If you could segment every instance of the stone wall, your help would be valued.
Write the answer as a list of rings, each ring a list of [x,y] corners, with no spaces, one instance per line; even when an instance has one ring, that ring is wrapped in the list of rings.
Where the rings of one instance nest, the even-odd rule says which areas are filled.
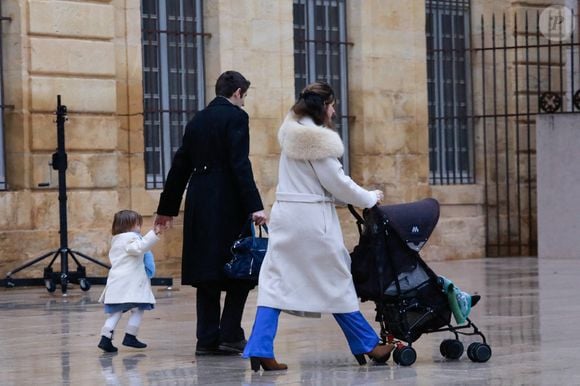
[[[6,103],[15,107],[6,111],[6,154],[9,190],[0,194],[0,207],[5,215],[0,218],[0,277],[16,265],[58,246],[57,173],[47,165],[56,147],[56,131],[53,114],[58,93],[70,111],[67,123],[69,246],[106,262],[112,213],[122,208],[131,208],[146,215],[146,227],[151,224],[160,191],[144,189],[140,0],[106,0],[86,2],[51,0],[2,0],[2,14],[13,19],[3,24],[4,72]],[[482,257],[484,252],[484,227],[482,188],[478,185],[433,187],[428,184],[428,144],[424,0],[395,1],[367,0],[347,2],[348,49],[350,114],[354,117],[350,127],[351,175],[364,187],[384,189],[388,204],[411,201],[432,195],[442,202],[441,221],[425,251],[426,260]],[[213,98],[215,78],[224,70],[237,69],[253,82],[245,105],[251,119],[251,157],[257,182],[269,210],[274,200],[279,149],[276,139],[277,128],[294,100],[294,85],[292,1],[250,0],[204,0],[204,27],[211,36],[205,39],[207,102]],[[181,231],[182,217],[178,217],[173,228],[155,248],[159,275],[176,277],[180,275]],[[347,245],[351,249],[358,239],[354,222],[346,209],[339,209]],[[508,2],[474,1],[474,9],[505,7]],[[41,264],[21,275],[38,276],[45,265]],[[90,264],[86,264],[91,274],[104,273]],[[39,188],[37,184],[51,180],[49,188]]]
[[[58,94],[62,96],[62,103],[68,107],[69,118],[65,126],[68,167],[67,171],[69,246],[86,254],[101,257],[105,256],[107,248],[107,230],[111,214],[119,206],[119,185],[122,156],[119,150],[119,126],[116,81],[118,74],[115,46],[115,6],[114,2],[16,1],[3,1],[3,16],[12,17],[11,21],[3,25],[5,103],[14,107],[6,111],[6,156],[9,191],[1,194],[6,205],[1,205],[8,221],[2,223],[0,249],[2,258],[0,264],[3,272],[28,259],[59,247],[58,179],[57,172],[48,165],[56,148],[56,129],[54,113]],[[38,276],[45,264],[30,267],[23,275]],[[42,188],[37,185],[50,181],[49,187]]]

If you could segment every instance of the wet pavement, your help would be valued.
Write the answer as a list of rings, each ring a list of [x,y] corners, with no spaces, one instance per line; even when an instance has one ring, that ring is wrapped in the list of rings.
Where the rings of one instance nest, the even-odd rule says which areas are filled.
[[[469,316],[484,333],[494,354],[487,363],[473,363],[465,354],[457,361],[441,357],[439,346],[441,340],[452,337],[450,333],[425,334],[414,344],[418,359],[411,367],[402,367],[389,360],[386,365],[359,365],[349,351],[345,339],[332,316],[326,315],[319,319],[300,318],[282,314],[275,348],[277,359],[288,364],[288,371],[252,373],[248,361],[238,357],[194,357],[196,312],[194,308],[195,290],[177,286],[171,290],[154,286],[158,303],[155,310],[146,312],[139,337],[150,346],[140,351],[120,345],[127,316],[120,321],[114,341],[120,351],[115,355],[103,354],[96,346],[105,317],[98,299],[103,286],[94,286],[87,293],[74,286],[65,297],[58,291],[50,295],[43,287],[0,289],[0,385],[385,385],[580,385],[580,339],[576,331],[580,318],[580,262],[573,260],[540,260],[533,258],[502,258],[431,263],[430,267],[438,274],[451,278],[462,290],[482,295],[482,299]],[[256,291],[251,291],[243,326],[249,334],[255,310]],[[367,318],[374,321],[374,304],[367,302],[360,307]],[[467,337],[463,341],[466,349],[473,338]]]

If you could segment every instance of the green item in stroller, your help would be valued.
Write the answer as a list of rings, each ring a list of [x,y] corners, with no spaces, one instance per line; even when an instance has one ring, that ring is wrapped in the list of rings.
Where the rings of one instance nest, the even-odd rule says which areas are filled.
[[[438,276],[438,282],[441,286],[443,291],[447,295],[450,308],[457,324],[464,324],[470,312],[472,307],[480,298],[478,295],[473,296],[461,290],[450,280],[442,276]]]

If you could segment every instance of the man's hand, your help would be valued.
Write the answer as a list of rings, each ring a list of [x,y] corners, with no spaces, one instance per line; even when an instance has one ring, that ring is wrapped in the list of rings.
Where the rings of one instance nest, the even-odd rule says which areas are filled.
[[[260,210],[262,211],[259,211],[252,213],[252,219],[256,225],[265,225],[268,219],[267,220],[267,216],[264,210]]]
[[[156,215],[154,222],[154,226],[159,226],[165,228],[163,229],[168,229],[172,226],[173,217],[171,216],[160,215]]]

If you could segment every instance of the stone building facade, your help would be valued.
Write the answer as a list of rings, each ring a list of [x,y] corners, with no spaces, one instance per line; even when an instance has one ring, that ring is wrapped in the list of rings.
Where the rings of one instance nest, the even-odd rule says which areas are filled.
[[[48,165],[57,143],[54,116],[57,94],[68,108],[66,131],[69,246],[106,262],[112,215],[121,208],[131,208],[145,215],[146,226],[151,224],[160,190],[145,188],[142,28],[142,1],[134,0],[63,1],[59,0],[2,0],[2,41],[4,112],[4,153],[7,188],[0,195],[0,277],[15,266],[57,247],[59,223],[56,171]],[[441,202],[441,220],[423,255],[428,260],[480,258],[485,256],[484,192],[481,181],[459,185],[434,185],[429,183],[428,100],[425,33],[426,1],[346,0],[348,63],[349,167],[351,176],[363,186],[385,190],[386,203],[406,202],[433,196]],[[251,158],[257,182],[268,209],[274,202],[279,151],[275,131],[295,98],[294,29],[293,0],[203,0],[205,101],[212,100],[214,81],[223,70],[236,69],[253,82],[246,103],[251,129]],[[180,217],[164,238],[155,248],[159,275],[179,277],[181,246]],[[544,5],[541,1],[471,1],[472,22],[476,24],[478,15]],[[357,229],[348,211],[340,210],[347,247],[356,244]],[[23,272],[21,276],[39,276],[43,264]],[[104,270],[86,263],[89,274],[105,274]],[[481,139],[475,134],[476,148]],[[48,188],[38,185],[50,181]]]

